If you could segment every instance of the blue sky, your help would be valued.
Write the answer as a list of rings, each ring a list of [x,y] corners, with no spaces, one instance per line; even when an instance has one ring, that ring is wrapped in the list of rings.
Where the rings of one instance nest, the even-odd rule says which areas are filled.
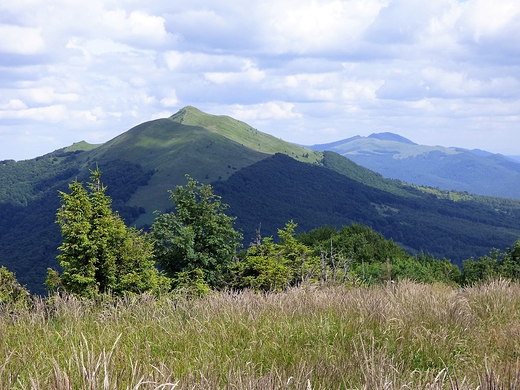
[[[147,1],[127,0],[4,0],[0,2],[0,160],[32,158],[82,140],[93,143],[103,143],[142,122],[171,115],[188,104],[210,113],[232,116],[285,140],[302,144],[323,143],[376,132],[395,132],[421,144],[479,148],[510,155],[520,155],[520,3],[516,0],[349,0],[345,1],[269,0],[247,2],[240,0]]]

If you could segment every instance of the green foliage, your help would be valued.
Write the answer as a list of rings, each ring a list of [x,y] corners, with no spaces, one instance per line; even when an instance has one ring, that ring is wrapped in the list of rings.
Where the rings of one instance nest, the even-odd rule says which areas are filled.
[[[500,263],[500,271],[502,276],[514,280],[520,280],[520,239],[516,241],[516,242],[512,248],[507,251],[502,258],[502,260]]]
[[[350,164],[344,175],[322,167],[298,162],[284,155],[276,155],[236,172],[226,181],[214,183],[214,191],[228,203],[238,217],[237,225],[244,233],[244,237],[254,237],[254,231],[260,222],[266,235],[274,235],[277,228],[290,219],[298,220],[300,230],[309,231],[325,224],[339,228],[353,223],[365,225],[393,240],[413,254],[423,251],[431,254],[438,258],[448,258],[459,266],[465,258],[482,256],[494,247],[503,250],[512,245],[520,235],[520,201],[516,200],[480,197],[459,201],[439,198],[404,185],[400,187],[395,182],[377,184],[375,173],[365,183],[361,180],[362,174],[352,175],[353,179],[345,176],[354,166]],[[325,162],[330,162],[327,152]],[[403,191],[409,195],[403,196]]]
[[[221,201],[219,196],[214,195],[211,185],[205,185],[186,175],[188,182],[186,186],[177,186],[175,190],[170,192],[170,198],[175,204],[175,211],[163,214],[158,214],[151,228],[156,261],[165,269],[169,276],[173,277],[179,272],[199,269],[204,272],[204,278],[211,287],[223,286],[223,276],[234,255],[242,237],[233,227],[235,218],[224,214],[228,206]]]
[[[58,249],[62,252],[57,256],[64,273],[60,275],[55,271],[49,269],[46,283],[49,288],[62,288],[66,291],[79,296],[94,297],[101,293],[110,293],[118,295],[148,291],[159,291],[166,282],[155,267],[152,257],[152,244],[139,232],[132,228],[127,228],[122,219],[111,211],[111,198],[105,194],[106,187],[101,184],[101,172],[97,168],[92,174],[87,191],[80,182],[76,181],[70,184],[70,193],[60,192],[62,204],[56,215],[56,222],[60,225],[63,241]]]
[[[185,297],[192,298],[203,297],[207,295],[211,292],[211,288],[208,284],[205,279],[203,270],[199,268],[194,268],[196,269],[177,272],[172,279],[172,286],[174,293]]]
[[[476,283],[483,282],[500,278],[504,278],[512,280],[520,280],[520,239],[515,242],[513,247],[502,253],[497,249],[491,250],[489,254],[479,257],[478,260],[468,259],[463,262],[463,283],[467,285],[472,285]]]
[[[57,248],[62,240],[59,226],[55,223],[56,211],[60,206],[60,199],[55,195],[59,191],[67,191],[69,183],[75,179],[85,182],[89,180],[90,172],[81,162],[86,159],[85,152],[75,152],[76,160],[70,161],[70,152],[60,150],[47,155],[31,160],[0,164],[0,187],[6,191],[7,198],[0,197],[0,257],[7,268],[15,272],[20,283],[27,286],[31,293],[42,295],[47,293],[44,284],[47,267],[59,269]],[[125,204],[138,187],[144,185],[152,174],[137,165],[121,160],[116,160],[103,165],[103,181],[108,187],[106,194],[113,199],[112,208],[117,211],[127,224],[131,224],[140,214],[145,212],[143,208]],[[17,199],[25,199],[23,202]]]
[[[408,256],[395,259],[392,264],[387,263],[387,271],[392,280],[401,280],[408,279],[422,283],[428,283],[441,282],[452,285],[459,285],[461,278],[461,272],[459,268],[446,259],[440,260],[435,258],[431,255],[421,254],[411,257]]]
[[[30,304],[31,300],[29,292],[22,286],[18,282],[14,273],[9,271],[4,266],[0,266],[0,304],[5,305],[9,305],[12,307],[21,308],[26,307]]]
[[[318,260],[309,248],[295,238],[294,233],[297,224],[291,221],[286,224],[285,229],[278,229],[279,243],[274,243],[271,237],[266,238],[249,248],[246,253],[243,261],[233,264],[231,271],[234,276],[231,287],[250,287],[257,290],[272,291],[280,291],[288,287],[316,277],[318,266]]]
[[[499,250],[494,249],[487,255],[481,256],[476,261],[472,258],[463,261],[463,284],[468,285],[472,285],[479,282],[495,279],[501,277],[500,266],[502,254]]]
[[[460,270],[447,259],[437,260],[433,256],[422,253],[416,256],[411,256],[391,240],[386,240],[381,234],[366,226],[354,224],[350,226],[344,226],[339,230],[326,226],[298,235],[300,240],[314,249],[315,253],[320,255],[322,262],[321,268],[323,275],[321,279],[329,283],[341,280],[354,284],[365,283],[379,283],[392,280],[396,281],[406,279],[428,283],[439,281],[449,284],[458,284],[461,276]]]

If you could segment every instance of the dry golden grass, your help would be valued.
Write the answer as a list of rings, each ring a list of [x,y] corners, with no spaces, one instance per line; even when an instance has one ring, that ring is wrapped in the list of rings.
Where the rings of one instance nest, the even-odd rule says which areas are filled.
[[[5,307],[0,317],[0,389],[355,389],[518,389],[520,377],[519,363],[520,341],[520,285],[502,280],[459,290],[441,284],[425,285],[407,281],[368,288],[330,288],[302,287],[275,294],[259,294],[251,291],[214,293],[205,298],[192,300],[175,297],[156,298],[145,296],[103,300],[96,303],[68,297],[55,297],[47,302],[40,301],[28,312],[11,312]]]

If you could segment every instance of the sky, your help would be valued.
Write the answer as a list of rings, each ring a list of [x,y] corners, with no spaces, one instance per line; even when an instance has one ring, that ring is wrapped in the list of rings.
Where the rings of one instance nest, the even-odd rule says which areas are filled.
[[[0,0],[0,160],[33,158],[80,141],[103,143],[145,121],[168,117],[189,104],[211,114],[229,115],[286,141],[307,145],[331,142],[357,135],[385,132],[397,133],[420,144],[477,148],[508,155],[520,155],[520,2],[516,0],[266,0],[168,0]]]

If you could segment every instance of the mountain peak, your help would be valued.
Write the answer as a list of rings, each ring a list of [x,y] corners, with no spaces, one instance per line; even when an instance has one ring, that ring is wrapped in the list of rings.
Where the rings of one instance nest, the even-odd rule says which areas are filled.
[[[205,113],[195,107],[191,106],[186,106],[182,108],[178,111],[178,112],[169,117],[169,119],[176,122],[183,123],[186,117],[190,115],[196,115],[205,114]]]
[[[417,144],[410,140],[397,134],[389,132],[384,132],[382,133],[374,133],[368,136],[367,138],[377,139],[382,140],[399,142],[411,145],[417,145]]]

